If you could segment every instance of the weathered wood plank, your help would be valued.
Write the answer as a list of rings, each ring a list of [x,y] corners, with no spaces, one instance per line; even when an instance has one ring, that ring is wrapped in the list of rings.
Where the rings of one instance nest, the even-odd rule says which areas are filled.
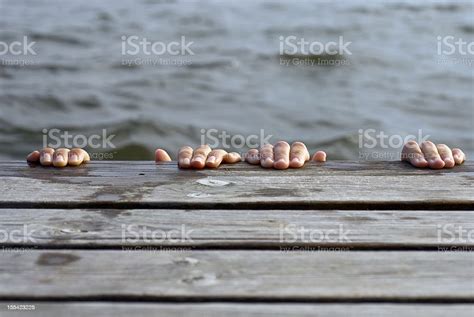
[[[473,272],[474,256],[472,252],[379,252],[294,252],[288,253],[276,251],[213,251],[161,252],[87,251],[78,250],[74,251],[31,251],[23,253],[12,253],[4,252],[0,254],[0,285],[9,286],[0,288],[0,300],[36,299],[107,299],[126,300],[132,298],[143,300],[174,299],[258,300],[309,301],[351,300],[368,301],[380,300],[389,301],[430,301],[457,302],[474,301],[474,277]]]
[[[203,317],[258,317],[276,317],[281,316],[288,317],[293,316],[297,317],[314,316],[342,317],[353,316],[380,317],[445,317],[449,316],[464,317],[472,317],[474,313],[474,305],[458,304],[445,305],[413,304],[291,304],[269,304],[207,303],[200,304],[132,303],[102,302],[85,303],[81,302],[59,303],[29,302],[0,302],[0,314],[5,317],[14,316],[29,316],[33,315],[38,317],[89,316],[104,316],[127,317],[131,316],[152,317]],[[6,304],[35,304],[35,311],[7,311]]]
[[[150,209],[127,210],[118,209],[0,209],[0,243],[3,247],[24,246],[100,248],[106,248],[126,246],[211,247],[232,248],[275,248],[292,246],[354,248],[377,248],[381,249],[412,248],[457,249],[474,250],[474,241],[469,233],[474,232],[474,212],[470,211],[352,210],[214,210]]]
[[[342,208],[346,209],[373,208],[425,208],[474,209],[473,187],[474,173],[474,164],[469,162],[450,170],[415,169],[402,162],[328,162],[324,164],[309,164],[302,169],[280,171],[263,169],[242,163],[213,170],[178,170],[174,163],[156,164],[149,162],[92,162],[86,166],[62,169],[38,167],[32,168],[21,162],[1,162],[0,167],[0,207],[87,207],[102,206],[127,208],[131,207],[182,208],[271,208]]]

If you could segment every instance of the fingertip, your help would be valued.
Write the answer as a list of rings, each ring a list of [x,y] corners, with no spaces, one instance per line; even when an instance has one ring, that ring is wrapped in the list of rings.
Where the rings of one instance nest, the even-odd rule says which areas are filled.
[[[68,164],[71,166],[77,166],[81,164],[83,162],[84,158],[83,152],[76,150],[71,150],[68,154]]]
[[[428,161],[421,157],[417,157],[417,158],[410,159],[409,161],[412,166],[419,168],[424,168],[428,166]]]
[[[78,157],[77,153],[73,152],[70,152],[69,155],[69,159],[70,163],[74,163],[78,161]]]
[[[274,168],[277,169],[286,169],[290,166],[289,165],[288,161],[287,161],[283,159],[279,159],[278,161],[274,162]]]
[[[288,142],[281,140],[276,143],[275,144],[273,147],[275,148],[276,147],[284,147],[289,149],[290,148],[290,144],[289,146]]]
[[[68,163],[68,161],[66,157],[65,158],[65,153],[58,153],[56,152],[53,157],[53,166],[56,167],[65,167]]]
[[[229,156],[233,162],[238,162],[242,160],[242,156],[238,153],[236,152],[232,152],[228,154],[230,155]]]
[[[445,166],[445,162],[442,160],[438,158],[434,159],[430,159],[428,162],[429,167],[432,169],[441,169]]]
[[[40,164],[44,166],[48,166],[52,165],[53,159],[53,154],[49,152],[43,151],[40,154]]]
[[[272,159],[268,157],[262,160],[261,161],[261,166],[265,168],[272,168],[274,163],[273,159]]]
[[[466,157],[464,153],[458,148],[454,148],[452,151],[453,157],[455,161],[455,164],[459,165],[463,163],[466,159]]]
[[[169,155],[165,150],[161,149],[157,149],[155,152],[155,162],[164,162],[171,161],[171,159]]]
[[[415,148],[415,149],[419,147],[418,143],[416,141],[412,140],[408,141],[406,144],[405,142],[404,148]]]
[[[216,161],[216,157],[214,156],[209,156],[206,161],[206,163],[215,163]]]
[[[242,160],[242,159],[239,153],[235,152],[229,152],[231,153],[227,153],[224,157],[224,162],[227,163],[236,163]]]
[[[313,156],[312,161],[321,162],[325,162],[327,157],[326,153],[323,151],[317,151]]]
[[[209,156],[207,159],[205,164],[207,167],[214,168],[218,167],[219,165],[217,161],[217,158],[214,156]]]
[[[422,148],[427,147],[435,147],[436,149],[436,145],[431,141],[427,140],[427,141],[422,142],[420,147]]]
[[[183,159],[179,159],[178,164],[179,168],[183,168],[186,169],[190,167],[190,159],[188,158],[181,158]]]
[[[455,164],[459,164],[458,165],[462,163],[463,161],[463,159],[461,155],[459,154],[454,154],[453,157],[455,161]]]
[[[452,168],[455,166],[455,162],[454,159],[449,158],[445,158],[444,161],[445,165],[443,166],[446,168]]]
[[[195,168],[196,169],[201,169],[205,167],[205,162],[203,158],[199,156],[194,158],[191,161],[191,167]]]
[[[245,161],[249,163],[250,164],[255,165],[260,164],[260,162],[259,151],[256,149],[250,149],[245,155]]]
[[[290,161],[290,167],[293,168],[299,168],[303,166],[304,164],[304,162],[300,159],[296,157],[294,158]]]
[[[30,163],[38,162],[40,158],[40,152],[38,151],[34,151],[29,154],[28,155],[26,159],[27,159],[27,162],[32,162]]]

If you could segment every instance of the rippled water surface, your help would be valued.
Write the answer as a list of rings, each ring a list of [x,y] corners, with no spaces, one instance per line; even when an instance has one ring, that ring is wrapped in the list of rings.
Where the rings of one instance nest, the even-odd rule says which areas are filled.
[[[94,134],[106,129],[109,134],[115,134],[113,156],[117,159],[151,159],[153,151],[158,146],[173,150],[180,145],[201,143],[201,129],[213,128],[231,134],[256,135],[263,128],[273,139],[302,140],[312,149],[325,149],[333,159],[357,159],[359,155],[358,139],[359,129],[373,129],[390,134],[416,134],[419,129],[436,141],[462,147],[473,158],[473,75],[474,65],[467,65],[465,61],[474,61],[474,56],[441,56],[437,54],[437,36],[450,35],[474,42],[474,14],[472,2],[320,1],[42,1],[0,1],[0,41],[16,41],[26,36],[36,43],[37,55],[21,57],[4,55],[3,60],[25,59],[33,65],[0,65],[0,159],[23,158],[26,153],[42,144],[43,129],[59,128],[74,134]],[[321,66],[280,66],[279,51],[280,37],[289,35],[325,42],[337,40],[340,35],[350,42],[351,56],[345,56],[345,65]],[[175,63],[185,61],[187,65],[141,65],[130,67],[122,65],[121,37],[133,35],[166,42],[179,40],[183,35],[193,43],[194,55],[181,57],[162,56]]]

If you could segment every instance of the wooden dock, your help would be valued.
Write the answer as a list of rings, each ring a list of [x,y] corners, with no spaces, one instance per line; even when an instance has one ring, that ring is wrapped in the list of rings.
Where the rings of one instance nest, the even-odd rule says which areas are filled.
[[[106,314],[117,316],[472,316],[474,311],[474,164],[469,162],[450,170],[415,169],[402,162],[328,162],[324,164],[310,163],[302,169],[281,171],[267,170],[241,163],[212,170],[178,170],[173,163],[155,164],[151,162],[92,162],[85,166],[61,169],[28,166],[23,162],[0,162],[0,316],[97,316]],[[13,311],[6,305],[35,305],[35,311]]]

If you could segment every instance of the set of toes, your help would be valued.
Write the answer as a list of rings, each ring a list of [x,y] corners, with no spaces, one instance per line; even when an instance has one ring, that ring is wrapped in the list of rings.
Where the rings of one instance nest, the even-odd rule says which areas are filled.
[[[90,158],[88,154],[85,150],[78,148],[71,149],[61,148],[57,149],[49,148],[45,148],[39,151],[34,151],[27,156],[27,161],[31,163],[38,163],[44,166],[64,167],[67,166],[77,166],[83,163],[90,161]]]
[[[408,141],[405,145],[402,151],[402,160],[410,162],[413,166],[421,168],[429,167],[433,169],[450,168],[463,163],[466,158],[465,154],[459,148],[450,149],[446,144],[439,144],[435,145],[433,142],[427,141],[421,143],[421,147],[416,141]]]
[[[260,165],[265,168],[286,169],[290,167],[293,168],[298,168],[303,166],[310,159],[310,155],[304,143],[300,142],[295,142],[290,146],[286,141],[279,141],[274,145],[266,144],[259,149],[252,149],[248,151],[245,159],[249,164]],[[326,161],[326,156],[325,152],[319,151],[313,155],[312,159],[313,161],[322,162]]]

